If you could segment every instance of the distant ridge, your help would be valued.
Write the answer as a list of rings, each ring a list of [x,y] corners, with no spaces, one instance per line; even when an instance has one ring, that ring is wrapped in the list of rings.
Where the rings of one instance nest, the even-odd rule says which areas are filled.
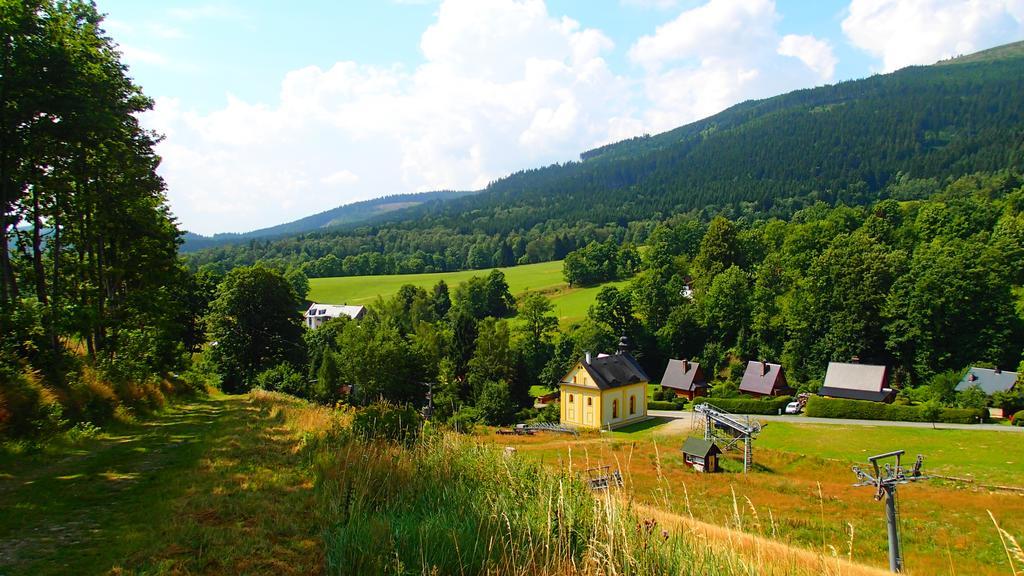
[[[392,195],[374,199],[347,204],[287,223],[243,233],[219,233],[210,237],[188,232],[183,237],[184,243],[179,251],[188,252],[256,239],[267,239],[327,229],[338,226],[363,222],[387,213],[428,203],[441,202],[470,195],[475,192],[449,191],[430,192]]]
[[[299,242],[289,239],[229,250],[202,251],[191,258],[192,265],[212,264],[227,267],[268,259],[298,264],[323,258],[338,260],[373,253],[392,262],[372,269],[452,270],[484,267],[489,260],[536,262],[565,256],[556,248],[602,238],[637,222],[657,223],[673,215],[689,213],[703,219],[719,213],[735,218],[786,218],[814,203],[868,205],[886,197],[920,198],[921,190],[937,190],[940,183],[972,173],[1024,172],[1024,41],[926,66],[911,66],[892,72],[740,103],[712,116],[660,134],[639,137],[585,151],[579,160],[519,171],[494,181],[479,193],[392,210],[372,217],[373,228],[362,230],[349,226],[317,231]],[[323,274],[338,274],[338,265],[325,260]]]

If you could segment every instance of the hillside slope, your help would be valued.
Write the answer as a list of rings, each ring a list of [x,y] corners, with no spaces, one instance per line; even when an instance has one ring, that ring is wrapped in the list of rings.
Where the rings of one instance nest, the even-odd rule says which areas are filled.
[[[440,202],[473,194],[474,192],[438,191],[422,193],[393,195],[339,206],[295,221],[244,233],[224,233],[207,236],[187,232],[183,237],[182,253],[259,238],[270,238],[296,234],[361,222],[398,210],[433,202]]]
[[[400,261],[414,257],[435,271],[490,266],[473,266],[466,255],[474,244],[491,255],[505,242],[533,233],[549,244],[558,236],[585,243],[595,238],[586,227],[607,227],[596,239],[639,221],[657,221],[676,213],[694,212],[786,216],[814,202],[868,204],[890,194],[886,188],[898,179],[944,179],[978,171],[1024,170],[1024,42],[932,65],[911,67],[887,74],[741,103],[713,116],[658,135],[641,137],[584,152],[579,161],[519,172],[494,182],[477,194],[440,203],[430,203],[377,216],[359,224],[307,235],[299,241],[285,239],[232,251],[199,255],[194,263],[219,262],[231,266],[270,257],[297,263],[331,254],[338,259],[369,252],[391,255]]]

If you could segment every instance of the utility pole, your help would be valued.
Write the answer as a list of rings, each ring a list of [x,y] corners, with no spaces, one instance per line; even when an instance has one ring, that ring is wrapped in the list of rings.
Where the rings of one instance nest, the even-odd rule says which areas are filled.
[[[904,449],[867,458],[873,467],[873,475],[857,466],[852,467],[853,471],[861,481],[853,486],[873,486],[876,490],[875,501],[885,499],[889,552],[890,570],[895,573],[901,573],[903,569],[903,560],[900,541],[898,507],[896,489],[899,484],[905,484],[928,478],[921,475],[923,457],[919,454],[908,476],[901,464],[901,456],[905,453]],[[895,457],[895,464],[887,462],[881,466],[878,461]]]

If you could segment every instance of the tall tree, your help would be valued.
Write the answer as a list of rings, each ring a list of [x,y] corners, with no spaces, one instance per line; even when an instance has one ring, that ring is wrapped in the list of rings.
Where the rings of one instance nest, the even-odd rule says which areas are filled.
[[[230,392],[244,392],[252,387],[259,372],[286,361],[299,367],[304,359],[302,329],[298,312],[299,302],[291,284],[278,271],[262,266],[235,268],[225,276],[218,289],[218,296],[211,305],[208,328],[211,341],[215,342],[211,349],[213,360],[221,376],[224,389]]]

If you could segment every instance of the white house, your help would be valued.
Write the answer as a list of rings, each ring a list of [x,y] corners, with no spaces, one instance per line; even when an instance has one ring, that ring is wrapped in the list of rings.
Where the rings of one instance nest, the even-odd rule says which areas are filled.
[[[313,303],[309,308],[304,315],[304,322],[308,328],[314,329],[319,327],[329,320],[340,317],[344,315],[354,320],[360,320],[365,314],[367,309],[363,306],[337,305]]]

